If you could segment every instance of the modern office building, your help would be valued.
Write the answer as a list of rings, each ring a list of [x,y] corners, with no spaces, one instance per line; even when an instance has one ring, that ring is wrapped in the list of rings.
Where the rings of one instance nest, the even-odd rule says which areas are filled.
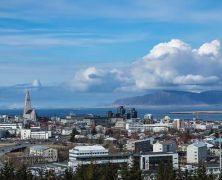
[[[197,141],[199,142],[196,142],[188,146],[187,147],[187,163],[200,163],[206,160],[207,158],[207,145],[205,143],[201,142]]]
[[[117,109],[117,113],[116,116],[119,117],[123,117],[125,115],[126,111],[124,107],[123,106],[119,106]]]
[[[178,168],[178,154],[176,153],[171,153],[155,152],[151,152],[149,153],[148,153],[140,155],[140,169],[144,171],[148,170],[155,171],[159,168],[158,167],[161,163],[166,166],[172,165],[173,168],[176,169]]]
[[[126,116],[127,119],[137,118],[138,117],[138,113],[135,108],[130,108],[127,113]]]
[[[69,159],[68,166],[74,170],[80,165],[85,165],[93,163],[96,164],[116,163],[124,163],[128,162],[128,155],[122,155],[124,154],[118,155],[109,155],[109,151],[102,146],[100,145],[95,145],[91,146],[77,146],[70,150],[69,151]]]

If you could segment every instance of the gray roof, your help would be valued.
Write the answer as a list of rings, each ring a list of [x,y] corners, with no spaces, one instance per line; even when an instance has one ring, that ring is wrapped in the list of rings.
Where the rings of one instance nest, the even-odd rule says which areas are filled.
[[[192,144],[192,145],[197,147],[201,147],[208,146],[204,143],[199,141]]]
[[[45,150],[49,149],[49,147],[37,145],[38,146],[32,146],[30,149],[38,151]]]

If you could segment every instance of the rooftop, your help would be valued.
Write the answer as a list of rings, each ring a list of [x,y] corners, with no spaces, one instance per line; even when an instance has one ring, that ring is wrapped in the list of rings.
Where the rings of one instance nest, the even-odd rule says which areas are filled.
[[[32,146],[30,149],[38,151],[45,150],[49,149],[49,147],[37,145],[38,146]]]
[[[94,145],[90,146],[78,146],[74,147],[75,150],[84,151],[94,151],[92,150],[96,151],[95,150],[99,151],[103,151],[106,150],[103,146],[99,145]]]
[[[190,145],[189,146],[203,147],[208,145],[205,144],[205,143],[199,141],[194,143]]]

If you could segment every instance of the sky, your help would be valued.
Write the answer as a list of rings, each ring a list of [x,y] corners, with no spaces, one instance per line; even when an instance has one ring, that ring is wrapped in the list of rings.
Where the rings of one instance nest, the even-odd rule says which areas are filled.
[[[10,87],[20,84],[30,83],[34,86],[46,87],[51,86],[64,86],[75,92],[81,93],[116,92],[131,92],[138,93],[145,92],[150,89],[174,89],[194,91],[200,91],[214,89],[220,89],[222,77],[221,73],[222,67],[221,43],[222,21],[222,1],[218,0],[135,0],[46,0],[42,1],[30,0],[0,0],[0,87]]]

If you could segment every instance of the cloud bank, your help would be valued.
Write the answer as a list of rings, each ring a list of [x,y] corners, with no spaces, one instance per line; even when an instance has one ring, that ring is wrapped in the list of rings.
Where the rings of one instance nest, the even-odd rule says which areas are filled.
[[[145,56],[138,60],[134,61],[129,69],[102,70],[95,67],[90,67],[76,73],[70,84],[73,90],[80,91],[143,91],[156,88],[168,88],[179,89],[184,88],[188,90],[200,89],[205,90],[208,88],[214,89],[220,87],[222,78],[222,55],[219,41],[217,40],[202,44],[199,48],[193,48],[188,44],[178,39],[173,39],[168,42],[159,43],[152,48]]]
[[[70,85],[71,89],[77,91],[84,91],[103,92],[110,92],[115,91],[120,87],[124,86],[125,84],[129,84],[130,80],[122,71],[116,69],[106,70],[94,67],[90,67],[83,70],[79,71],[75,74],[73,79],[71,80]]]

